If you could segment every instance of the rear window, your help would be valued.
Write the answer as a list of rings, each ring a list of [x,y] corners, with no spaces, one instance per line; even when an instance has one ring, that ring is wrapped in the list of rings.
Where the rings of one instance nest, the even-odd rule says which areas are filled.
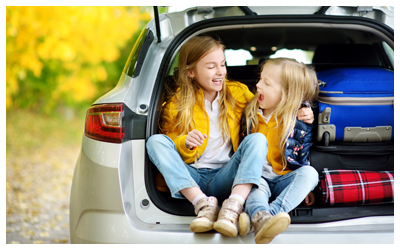
[[[225,55],[226,61],[228,66],[236,66],[255,65],[259,64],[261,58],[253,57],[250,51],[242,49],[237,50],[229,49],[225,49]],[[303,63],[308,64],[312,64],[312,59],[314,55],[314,51],[309,51],[298,49],[294,49],[290,50],[285,48],[277,50],[277,47],[271,49],[276,52],[268,58],[275,58],[282,57],[291,58]]]
[[[384,49],[387,55],[389,60],[390,60],[391,65],[394,65],[394,51],[386,42],[382,42],[383,46]]]
[[[299,49],[287,50],[289,49],[280,49],[275,52],[275,54],[271,55],[270,58],[277,58],[282,57],[291,58],[297,60],[298,62],[302,62],[305,64],[311,64],[313,56],[314,56],[314,51],[307,51]]]
[[[236,50],[230,49],[226,49],[225,52],[225,56],[226,62],[228,66],[241,66],[248,65],[249,63],[253,58],[253,57],[249,51],[242,49]]]

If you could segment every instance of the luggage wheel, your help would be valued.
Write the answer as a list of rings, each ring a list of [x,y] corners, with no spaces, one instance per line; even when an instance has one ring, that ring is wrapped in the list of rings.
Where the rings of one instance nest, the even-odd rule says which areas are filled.
[[[329,146],[330,135],[329,132],[324,132],[322,136],[323,147],[324,146]]]

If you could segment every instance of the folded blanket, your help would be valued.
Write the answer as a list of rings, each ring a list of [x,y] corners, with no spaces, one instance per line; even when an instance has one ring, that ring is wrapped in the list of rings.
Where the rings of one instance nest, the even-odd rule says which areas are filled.
[[[329,170],[325,168],[322,173],[323,177],[320,184],[322,195],[322,199],[323,203],[333,205],[362,205],[371,204],[394,203],[394,172],[384,171],[379,172],[369,171],[347,170]]]

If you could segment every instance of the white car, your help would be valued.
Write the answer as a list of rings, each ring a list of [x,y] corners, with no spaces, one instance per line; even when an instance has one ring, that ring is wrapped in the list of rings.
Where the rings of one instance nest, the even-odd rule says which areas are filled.
[[[203,33],[220,37],[225,45],[228,77],[246,83],[252,91],[257,80],[257,68],[260,61],[275,56],[289,56],[314,66],[317,71],[337,66],[337,62],[330,62],[327,56],[317,59],[316,51],[321,45],[334,44],[345,47],[350,44],[357,47],[367,43],[369,49],[364,49],[349,62],[338,62],[343,65],[349,63],[356,65],[368,64],[394,70],[394,7],[350,7],[322,6],[248,7],[223,6],[219,7],[193,7],[182,11],[155,15],[155,19],[149,22],[135,44],[115,88],[98,99],[87,112],[81,151],[74,172],[70,201],[70,231],[71,243],[254,243],[254,233],[244,236],[228,237],[213,231],[205,233],[192,233],[188,226],[195,217],[193,205],[186,200],[171,198],[169,193],[158,190],[154,182],[158,171],[148,158],[145,145],[147,139],[158,132],[158,123],[162,102],[164,84],[171,78],[179,50],[189,38]],[[312,207],[301,206],[290,212],[292,222],[288,229],[273,240],[271,244],[278,243],[394,243],[394,203],[357,206],[330,206],[317,201]],[[393,148],[383,153],[387,160],[379,169],[394,171]],[[376,53],[378,60],[366,63],[361,55],[367,55]],[[311,164],[320,171],[323,163],[311,159]],[[319,114],[315,114],[316,123]],[[388,144],[394,144],[393,138]]]

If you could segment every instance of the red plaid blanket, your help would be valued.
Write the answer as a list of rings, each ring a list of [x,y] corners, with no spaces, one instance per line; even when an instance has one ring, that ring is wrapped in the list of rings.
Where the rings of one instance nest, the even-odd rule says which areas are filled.
[[[346,170],[332,170],[324,169],[323,174],[323,178],[321,181],[322,200],[325,204],[336,205],[362,205],[371,204],[394,203],[394,172],[384,171],[380,172],[368,171]]]

